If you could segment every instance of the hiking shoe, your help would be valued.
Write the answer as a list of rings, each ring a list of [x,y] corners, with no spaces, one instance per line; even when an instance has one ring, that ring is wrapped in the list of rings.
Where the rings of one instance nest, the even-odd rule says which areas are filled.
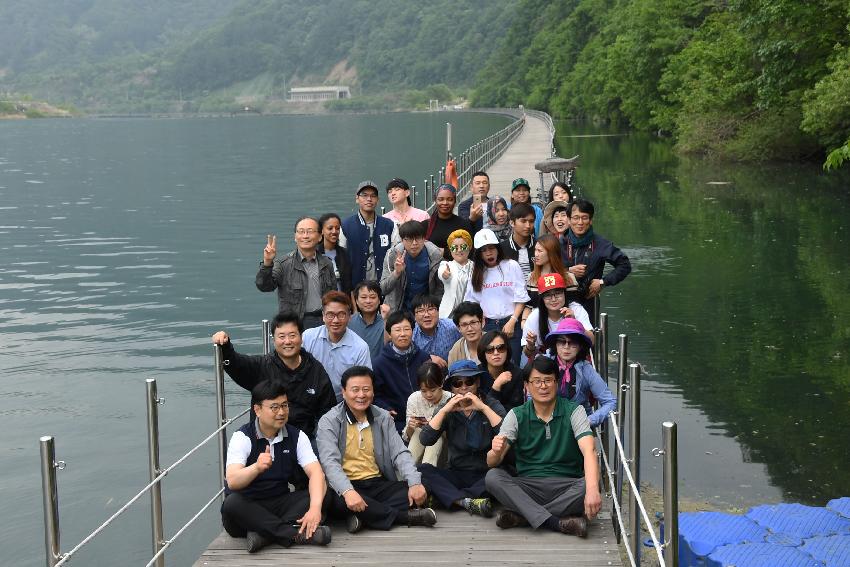
[[[330,528],[324,525],[318,525],[312,536],[308,538],[305,533],[298,533],[293,538],[293,544],[306,545],[317,545],[324,546],[331,542],[332,536]]]
[[[587,519],[583,516],[570,516],[559,518],[558,527],[561,533],[569,535],[573,535],[584,538],[587,538]]]
[[[432,508],[419,508],[417,509],[412,509],[408,510],[408,526],[432,526],[436,524],[437,520],[436,514]]]
[[[248,531],[246,535],[246,546],[248,553],[255,553],[273,542],[269,539],[256,532]]]
[[[525,518],[519,514],[510,510],[501,510],[497,516],[496,525],[502,529],[508,529],[521,526],[528,526],[529,524]]]
[[[351,513],[347,518],[346,522],[347,526],[348,533],[354,534],[360,532],[364,527],[364,525],[357,515]]]
[[[489,518],[493,516],[493,509],[491,501],[489,498],[478,498],[474,499],[470,499],[467,506],[464,507],[470,514],[479,515],[485,518]]]

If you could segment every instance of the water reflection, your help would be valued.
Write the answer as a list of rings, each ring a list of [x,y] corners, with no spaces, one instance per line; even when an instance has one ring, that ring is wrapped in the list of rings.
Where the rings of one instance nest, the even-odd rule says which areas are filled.
[[[629,137],[559,138],[561,155],[583,154],[578,179],[598,207],[594,227],[633,255],[634,274],[606,296],[606,309],[617,313],[612,323],[613,333],[626,332],[633,338],[630,354],[649,368],[652,382],[675,386],[688,406],[699,410],[709,422],[703,423],[692,415],[680,424],[680,462],[694,467],[688,483],[693,489],[732,503],[752,501],[771,492],[756,477],[736,485],[727,481],[742,474],[744,463],[762,464],[770,483],[781,490],[783,499],[819,504],[850,493],[850,475],[846,467],[846,432],[850,427],[850,345],[848,260],[848,174],[824,175],[816,165],[726,165],[675,157],[665,142],[637,134]],[[683,430],[711,427],[711,432],[732,438],[741,450],[735,466],[708,448],[709,439],[697,437],[682,443]],[[674,399],[651,414],[660,418],[682,411]],[[560,124],[561,131],[593,132],[592,127]],[[657,437],[658,425],[645,426],[645,434]]]

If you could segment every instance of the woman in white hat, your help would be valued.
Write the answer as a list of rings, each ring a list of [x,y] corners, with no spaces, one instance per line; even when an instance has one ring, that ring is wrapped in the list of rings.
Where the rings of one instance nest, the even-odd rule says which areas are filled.
[[[496,236],[491,229],[482,229],[475,234],[474,241],[473,271],[464,300],[479,303],[485,316],[484,331],[500,330],[506,334],[511,342],[514,364],[519,365],[521,329],[518,323],[529,296],[526,289],[526,279],[519,264],[515,260],[506,259]]]

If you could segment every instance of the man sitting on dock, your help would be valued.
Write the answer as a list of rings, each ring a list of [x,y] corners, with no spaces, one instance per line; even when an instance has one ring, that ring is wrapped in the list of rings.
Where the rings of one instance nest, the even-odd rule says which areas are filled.
[[[270,325],[274,343],[274,351],[264,355],[245,355],[237,352],[226,330],[218,331],[212,337],[212,342],[221,346],[225,372],[240,386],[250,391],[261,381],[272,380],[287,386],[289,408],[288,423],[315,439],[316,426],[320,417],[335,405],[336,400],[331,382],[325,368],[302,345],[303,325],[294,312],[283,312],[274,317]]]
[[[537,357],[526,370],[525,383],[532,399],[507,413],[487,455],[487,464],[491,467],[499,467],[510,447],[515,450],[517,476],[513,477],[503,468],[490,468],[485,480],[486,488],[504,507],[497,517],[497,525],[503,529],[530,525],[536,529],[542,527],[566,534],[587,537],[587,520],[595,517],[601,506],[597,459],[594,439],[584,407],[557,395],[557,362],[545,357]]]
[[[234,432],[228,447],[226,465],[227,494],[221,509],[223,527],[233,537],[247,537],[247,551],[251,554],[272,543],[288,547],[294,544],[327,545],[331,540],[331,530],[322,524],[322,505],[326,492],[325,475],[306,435],[288,423],[289,405],[286,387],[278,382],[263,380],[252,389],[252,407],[257,417]],[[290,491],[289,483],[300,468],[310,481],[307,490]]]
[[[628,276],[631,271],[631,265],[628,257],[610,241],[594,233],[592,226],[594,213],[594,207],[591,202],[583,199],[575,199],[569,206],[569,228],[562,237],[561,241],[564,266],[578,279],[579,291],[584,295],[579,301],[590,316],[591,321],[596,321],[596,316],[593,298],[600,294],[603,288],[616,285]],[[606,263],[613,265],[613,270],[603,276],[603,270]]]
[[[398,434],[392,416],[385,410],[373,405],[375,377],[372,370],[362,366],[353,366],[344,373],[341,380],[343,401],[322,417],[319,423],[318,442],[320,459],[332,493],[332,511],[347,517],[347,528],[350,533],[355,533],[367,526],[374,529],[389,530],[393,524],[432,526],[436,523],[436,515],[431,508],[410,508],[424,504],[427,494],[409,451]]]
[[[298,219],[295,225],[295,235],[296,249],[280,260],[275,261],[276,251],[276,236],[268,234],[266,246],[263,251],[263,259],[255,279],[256,288],[264,292],[277,291],[278,296],[279,312],[292,311],[302,318],[305,327],[309,328],[321,325],[321,299],[324,293],[337,289],[338,285],[333,263],[327,256],[317,253],[318,245],[322,238],[318,221],[314,218],[305,216]]]

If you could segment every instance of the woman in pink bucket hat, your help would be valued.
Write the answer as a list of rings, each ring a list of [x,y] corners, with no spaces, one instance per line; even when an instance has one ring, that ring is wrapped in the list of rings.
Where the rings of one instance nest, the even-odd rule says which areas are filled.
[[[563,318],[557,328],[546,336],[544,343],[553,359],[558,363],[558,395],[584,406],[592,427],[598,427],[616,407],[616,399],[601,377],[587,360],[592,341],[585,333],[584,326],[574,318]],[[597,411],[592,411],[592,405],[595,400],[599,405]]]

